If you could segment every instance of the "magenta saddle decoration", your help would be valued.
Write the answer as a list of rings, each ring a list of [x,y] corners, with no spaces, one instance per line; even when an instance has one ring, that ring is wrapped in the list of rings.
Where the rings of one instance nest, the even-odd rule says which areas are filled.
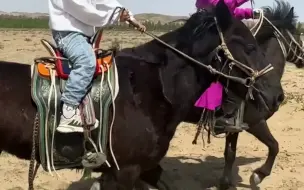
[[[213,111],[219,106],[222,104],[222,93],[223,87],[221,83],[219,82],[212,82],[210,86],[200,97],[196,102],[195,105],[196,107],[205,108]]]

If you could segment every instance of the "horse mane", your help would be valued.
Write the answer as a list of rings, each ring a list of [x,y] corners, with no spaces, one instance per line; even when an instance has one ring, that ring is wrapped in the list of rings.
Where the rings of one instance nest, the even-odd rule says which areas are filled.
[[[209,30],[211,26],[215,24],[214,17],[215,13],[213,9],[210,11],[204,10],[193,13],[190,17],[184,20],[185,24],[179,28],[161,35],[158,38],[167,43],[171,45],[176,46],[177,49],[186,47],[198,38],[205,34]],[[122,51],[130,53],[136,53],[141,54],[141,57],[145,59],[146,62],[155,63],[161,58],[164,52],[162,48],[159,48],[159,42],[153,38],[151,41],[147,42],[135,47],[131,48],[122,49]],[[151,55],[151,52],[154,52],[155,55]]]
[[[287,16],[290,11],[292,8],[292,7],[289,2],[282,0],[275,0],[274,6],[273,7],[267,6],[262,7],[263,11],[264,9],[264,14],[279,30],[282,29],[287,29],[292,33],[294,33],[296,31],[296,27],[297,21],[298,16],[293,12],[292,15],[288,16]]]
[[[214,19],[214,11],[212,10],[202,10],[192,14],[186,21],[184,25],[180,27],[178,32],[179,34],[179,42],[184,44],[191,43],[197,38],[202,36],[215,24]]]

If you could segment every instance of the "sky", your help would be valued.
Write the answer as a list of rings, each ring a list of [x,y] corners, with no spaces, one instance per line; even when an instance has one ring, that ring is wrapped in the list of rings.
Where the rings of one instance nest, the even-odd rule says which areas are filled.
[[[118,0],[122,5],[130,10],[135,14],[142,13],[157,13],[178,16],[187,16],[195,11],[195,0]],[[0,11],[11,12],[42,12],[47,13],[47,0],[0,0]],[[301,10],[304,8],[304,0],[288,0],[291,5],[295,7],[295,11],[298,16],[300,21],[304,21],[304,11]],[[272,6],[274,1],[275,0],[255,0],[255,8],[258,8],[262,6]],[[246,3],[241,7],[249,7],[251,3]]]

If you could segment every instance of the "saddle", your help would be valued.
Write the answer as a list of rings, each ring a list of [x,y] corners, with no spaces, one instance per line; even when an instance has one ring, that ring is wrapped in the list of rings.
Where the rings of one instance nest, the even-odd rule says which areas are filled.
[[[86,124],[95,123],[95,118],[99,120],[99,127],[88,133],[69,133],[65,134],[56,132],[56,128],[60,122],[61,103],[60,99],[66,82],[73,66],[73,65],[60,51],[57,47],[45,39],[40,39],[43,45],[49,53],[51,57],[42,57],[36,58],[33,66],[32,83],[31,88],[32,98],[37,107],[37,117],[38,121],[34,129],[39,132],[36,138],[39,145],[39,154],[41,164],[45,171],[52,171],[69,168],[75,168],[82,167],[82,156],[89,151],[106,153],[107,143],[108,143],[110,116],[112,111],[111,107],[119,91],[117,70],[115,62],[115,50],[104,50],[98,47],[102,36],[102,30],[98,30],[91,40],[92,48],[94,48],[96,59],[96,69],[90,90],[84,99],[81,105],[85,122]],[[108,166],[111,167],[107,161]]]

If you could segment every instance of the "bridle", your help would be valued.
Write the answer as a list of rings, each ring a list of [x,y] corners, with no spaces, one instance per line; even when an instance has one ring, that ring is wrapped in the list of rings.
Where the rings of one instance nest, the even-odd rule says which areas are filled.
[[[264,16],[264,13],[262,9],[258,9],[260,14],[259,15],[258,22],[250,29],[253,33],[254,29],[256,31],[252,34],[255,36],[260,30],[264,21],[264,20],[269,23],[269,24],[274,30],[274,32],[273,32],[280,46],[282,52],[286,60],[291,62],[295,62],[295,63],[301,60],[303,63],[304,61],[304,59],[302,58],[304,55],[304,51],[301,45],[298,43],[290,32],[289,30],[285,29],[285,31],[289,37],[290,38],[290,42],[288,42],[288,41],[281,32],[268,18]],[[291,58],[287,60],[288,56],[291,52],[293,53]],[[297,55],[297,50],[301,51],[300,52],[300,56]],[[292,47],[294,44],[294,50]],[[286,50],[286,46],[287,44],[287,48]]]
[[[216,48],[217,51],[221,50],[223,51],[225,56],[226,56],[226,62],[229,61],[230,61],[229,66],[229,74],[235,65],[237,67],[241,70],[246,74],[247,74],[248,77],[244,80],[249,83],[244,84],[248,89],[248,94],[251,99],[255,99],[253,97],[252,91],[253,89],[257,90],[254,86],[255,81],[260,77],[266,74],[270,71],[274,69],[272,65],[270,64],[269,64],[263,69],[259,71],[253,69],[244,64],[237,60],[235,60],[233,56],[229,50],[225,42],[223,35],[219,26],[216,19],[215,17],[215,21],[217,29],[219,33],[220,38],[222,43]],[[229,80],[227,81],[227,85],[228,87]],[[225,62],[224,67],[226,64]]]

